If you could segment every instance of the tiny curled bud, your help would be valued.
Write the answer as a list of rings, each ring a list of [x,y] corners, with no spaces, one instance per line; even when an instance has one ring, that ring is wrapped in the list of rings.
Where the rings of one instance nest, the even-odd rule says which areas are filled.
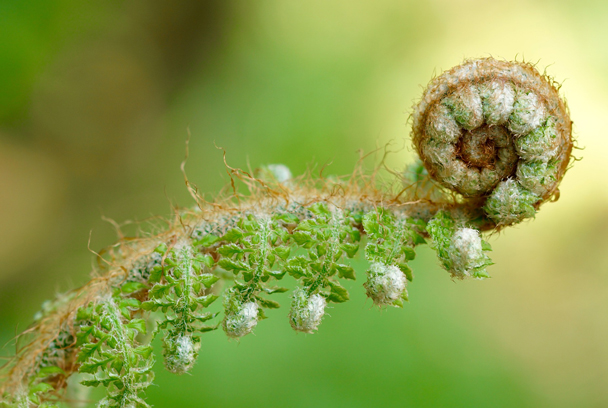
[[[484,208],[487,214],[494,219],[499,219],[508,224],[514,223],[522,219],[533,217],[535,213],[534,204],[540,199],[537,195],[526,189],[519,183],[512,179],[508,179],[497,187],[492,194],[487,200]]]
[[[185,335],[181,334],[176,337],[172,336],[166,336],[165,341],[164,363],[168,371],[177,374],[182,374],[191,370],[195,363],[198,356],[198,352],[200,348],[200,342],[198,338],[194,338],[190,335]]]
[[[568,167],[573,144],[571,133],[572,125],[566,105],[552,79],[539,73],[533,65],[487,58],[468,61],[445,72],[430,83],[413,112],[413,142],[429,174],[445,187],[460,194],[465,205],[477,208],[481,202],[486,217],[498,227],[513,224],[534,216],[540,204],[558,195],[558,185]],[[487,200],[483,207],[483,199]]]
[[[290,324],[294,330],[306,333],[312,333],[319,328],[318,327],[325,313],[325,309],[327,302],[325,298],[319,294],[308,295],[307,291],[299,287],[294,290],[292,304],[289,316]]]
[[[470,276],[475,269],[483,267],[487,265],[487,257],[483,251],[482,241],[478,231],[470,228],[459,228],[453,235],[449,252],[452,261],[453,269],[456,273]]]
[[[445,211],[439,211],[427,225],[426,229],[433,241],[433,248],[436,250],[443,267],[451,274],[453,278],[462,279],[469,276],[481,279],[489,277],[485,267],[493,263],[484,251],[491,251],[491,247],[487,242],[483,241],[478,230],[472,228],[458,227],[457,223],[451,215]]]
[[[226,314],[222,323],[224,331],[229,337],[236,338],[242,337],[250,333],[254,329],[258,322],[259,316],[259,307],[257,303],[251,301],[243,303],[240,298],[240,295],[232,288],[225,297],[224,305]]]
[[[399,300],[404,297],[406,289],[407,280],[405,275],[397,266],[384,264],[379,262],[371,263],[370,269],[368,272],[368,279],[364,284],[367,296],[371,298],[376,306],[400,306]]]

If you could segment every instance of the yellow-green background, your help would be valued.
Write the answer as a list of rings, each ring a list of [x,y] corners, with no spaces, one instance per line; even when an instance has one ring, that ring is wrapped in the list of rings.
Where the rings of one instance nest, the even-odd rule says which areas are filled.
[[[431,77],[469,57],[491,56],[532,61],[560,81],[570,106],[582,161],[576,163],[563,182],[560,202],[544,206],[534,221],[506,230],[493,240],[492,280],[452,282],[428,249],[419,250],[408,306],[379,312],[364,297],[361,278],[366,263],[357,261],[359,280],[350,286],[352,301],[330,309],[317,335],[297,335],[288,327],[286,306],[274,312],[241,342],[229,341],[220,330],[204,336],[200,359],[191,376],[173,377],[160,370],[147,396],[156,407],[604,407],[608,405],[608,141],[608,2],[603,0],[555,1],[266,0],[162,1],[0,0],[0,340],[3,344],[27,325],[43,300],[86,281],[93,260],[86,243],[95,251],[115,241],[114,229],[102,217],[122,222],[169,214],[171,205],[192,205],[179,169],[189,128],[192,135],[187,174],[205,192],[212,194],[228,181],[217,145],[226,149],[229,164],[238,168],[280,162],[301,174],[310,163],[329,164],[326,173],[347,174],[356,162],[358,148],[368,151],[392,140],[401,146],[408,136],[407,119],[411,106]],[[413,156],[408,146],[389,160],[398,169]],[[11,354],[10,343],[0,354]]]

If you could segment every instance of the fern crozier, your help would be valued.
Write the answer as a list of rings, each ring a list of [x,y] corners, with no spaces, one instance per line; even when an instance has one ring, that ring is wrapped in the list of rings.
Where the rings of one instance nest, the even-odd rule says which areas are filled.
[[[408,289],[415,276],[411,266],[417,247],[428,243],[453,280],[489,278],[490,248],[483,235],[534,217],[543,203],[559,198],[558,187],[570,163],[573,145],[569,113],[555,83],[529,64],[488,59],[469,60],[433,79],[412,111],[412,139],[420,158],[391,180],[381,179],[377,170],[368,175],[359,166],[351,177],[294,177],[286,165],[266,165],[253,174],[227,166],[231,179],[231,192],[208,202],[186,181],[197,207],[179,209],[162,232],[125,239],[104,252],[103,261],[85,286],[45,303],[32,326],[22,336],[17,354],[3,367],[0,388],[0,407],[56,407],[63,403],[68,387],[104,387],[107,395],[96,406],[107,408],[148,407],[144,396],[154,377],[155,354],[151,344],[155,337],[162,338],[164,367],[174,374],[191,372],[199,355],[206,356],[204,334],[220,327],[229,338],[241,339],[263,324],[266,310],[280,308],[272,295],[289,291],[279,283],[286,278],[296,282],[287,319],[294,331],[314,334],[327,319],[327,310],[351,299],[344,282],[356,280],[365,272],[363,287],[368,297],[379,307],[402,307],[409,299]],[[366,271],[356,272],[348,259],[362,255],[370,264]],[[222,296],[220,313],[207,309]],[[238,194],[238,180],[250,190],[248,195]]]

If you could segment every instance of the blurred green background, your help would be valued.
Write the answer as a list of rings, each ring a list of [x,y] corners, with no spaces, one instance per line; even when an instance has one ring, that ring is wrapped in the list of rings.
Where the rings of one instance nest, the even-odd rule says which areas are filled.
[[[491,280],[453,283],[427,248],[419,251],[408,305],[402,310],[377,311],[365,297],[360,278],[350,286],[352,301],[332,308],[317,335],[295,335],[286,320],[287,308],[271,311],[252,336],[229,342],[220,330],[204,336],[202,353],[192,376],[173,377],[160,370],[148,399],[155,407],[607,407],[608,403],[608,144],[605,121],[608,116],[608,4],[605,0],[488,2],[483,0],[374,0],[161,1],[0,0],[0,340],[3,344],[28,325],[43,300],[86,281],[93,262],[89,247],[97,251],[116,240],[114,229],[102,216],[122,222],[170,214],[171,205],[192,206],[180,172],[188,130],[192,133],[187,173],[203,192],[213,194],[227,182],[219,146],[227,150],[227,160],[234,168],[284,162],[298,175],[311,163],[331,164],[324,173],[348,174],[357,160],[357,148],[369,151],[392,140],[408,147],[389,160],[399,170],[412,156],[406,123],[412,105],[431,77],[469,57],[491,56],[532,61],[561,82],[570,107],[582,158],[563,181],[560,203],[545,205],[534,221],[507,230],[491,240],[494,248]],[[359,277],[366,264],[359,258]],[[0,355],[12,353],[10,343]]]

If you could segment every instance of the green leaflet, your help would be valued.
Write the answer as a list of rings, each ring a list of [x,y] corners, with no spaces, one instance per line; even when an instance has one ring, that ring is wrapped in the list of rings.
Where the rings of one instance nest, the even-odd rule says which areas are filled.
[[[433,249],[435,249],[443,267],[455,278],[463,279],[467,276],[471,276],[477,278],[486,278],[489,276],[485,268],[493,263],[485,252],[491,250],[490,244],[480,238],[479,231],[471,228],[458,227],[454,219],[445,211],[439,211],[428,224],[426,228],[433,240]]]
[[[365,255],[371,265],[367,272],[367,280],[364,284],[368,296],[379,306],[403,306],[403,300],[408,300],[406,286],[407,280],[411,281],[413,278],[411,269],[406,263],[415,258],[414,246],[425,243],[420,231],[424,230],[425,225],[423,221],[410,218],[398,218],[381,207],[374,211],[370,211],[363,217],[363,226],[368,235],[369,241],[365,248]]]
[[[207,272],[213,264],[211,256],[200,254],[195,255],[194,248],[186,243],[179,243],[167,253],[165,270],[162,278],[149,290],[149,300],[141,305],[144,310],[155,311],[160,310],[164,315],[157,326],[156,333],[164,330],[164,360],[166,368],[173,373],[182,374],[190,370],[196,361],[200,347],[200,337],[196,334],[213,330],[218,326],[209,326],[204,323],[214,318],[217,314],[202,311],[218,298],[215,294],[207,294],[207,290],[217,281],[217,277]]]
[[[55,377],[65,377],[66,373],[60,368],[56,366],[45,366],[39,370],[36,374],[31,377],[27,388],[17,395],[13,396],[4,395],[0,402],[0,407],[7,408],[27,408],[31,406],[35,406],[39,408],[59,408],[57,397],[53,395],[54,387],[45,381],[51,380]]]
[[[282,264],[290,255],[290,236],[285,226],[288,222],[294,222],[293,218],[282,216],[267,217],[263,216],[254,216],[250,214],[242,218],[238,223],[236,227],[228,231],[220,240],[228,242],[218,248],[218,254],[222,256],[217,265],[233,273],[235,277],[235,284],[225,297],[224,304],[225,316],[222,322],[223,329],[229,337],[239,338],[251,332],[260,318],[264,318],[263,308],[278,308],[279,304],[262,296],[263,293],[270,294],[287,290],[282,288],[271,289],[265,285],[271,279],[281,280],[285,273],[275,269],[283,269]]]
[[[95,305],[91,304],[87,307],[79,310],[77,320],[81,322],[81,328],[77,335],[80,352],[77,360],[80,364],[79,372],[89,374],[89,378],[81,383],[87,386],[97,386],[102,385],[107,388],[108,393],[106,397],[99,402],[98,407],[110,408],[139,407],[150,407],[139,395],[151,384],[154,377],[152,370],[154,360],[151,345],[139,345],[135,338],[138,333],[145,334],[146,328],[143,319],[134,319],[130,320],[124,316],[123,308],[132,309],[125,305],[119,294]]]
[[[380,262],[390,265],[400,265],[415,258],[414,246],[426,243],[425,239],[421,234],[426,225],[423,220],[410,218],[398,219],[391,213],[379,207],[377,210],[368,212],[363,219],[363,225],[365,230],[368,235],[369,242],[366,246],[365,251],[366,258],[371,262]],[[404,273],[411,274],[411,272],[404,270]],[[411,281],[411,275],[407,278]]]
[[[351,258],[357,253],[361,236],[360,231],[356,226],[361,219],[361,213],[335,208],[330,209],[326,203],[317,203],[307,208],[312,214],[312,218],[301,221],[295,229],[293,235],[295,243],[306,250],[306,256],[299,255],[289,260],[286,265],[287,272],[299,281],[309,297],[318,292],[330,302],[339,303],[349,300],[349,293],[338,283],[337,278],[350,279],[355,280],[355,273],[352,267],[343,263],[344,256]]]

